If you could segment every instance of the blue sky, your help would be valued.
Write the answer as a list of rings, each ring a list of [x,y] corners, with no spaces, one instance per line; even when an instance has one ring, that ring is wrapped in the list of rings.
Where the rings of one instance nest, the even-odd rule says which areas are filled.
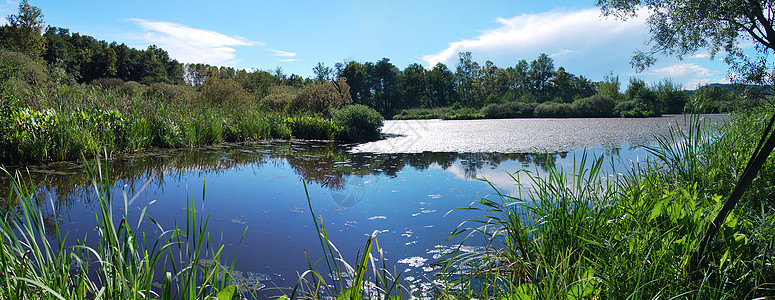
[[[47,25],[62,27],[103,40],[115,41],[139,48],[154,44],[167,50],[171,56],[182,62],[199,62],[248,69],[274,69],[281,66],[286,74],[294,73],[305,77],[312,76],[312,68],[320,61],[329,66],[347,60],[374,62],[386,56],[401,70],[413,62],[428,67],[441,62],[454,69],[458,52],[471,51],[475,60],[481,63],[490,60],[500,67],[514,66],[521,59],[531,61],[543,52],[554,58],[556,67],[563,66],[569,72],[600,81],[611,72],[625,82],[632,76],[654,83],[668,77],[690,89],[701,83],[726,82],[727,67],[718,56],[712,59],[705,52],[680,60],[662,57],[655,66],[641,73],[635,73],[629,62],[634,49],[647,50],[648,31],[643,17],[624,22],[603,17],[592,1],[503,1],[499,0],[463,1],[420,0],[366,1],[196,1],[92,1],[30,0],[30,4],[41,8]],[[18,1],[5,0],[0,6],[0,13],[7,16],[17,11]]]

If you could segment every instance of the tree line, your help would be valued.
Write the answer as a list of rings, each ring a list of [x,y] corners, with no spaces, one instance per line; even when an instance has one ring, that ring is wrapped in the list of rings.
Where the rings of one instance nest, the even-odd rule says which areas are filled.
[[[27,54],[45,68],[52,80],[62,84],[83,83],[106,83],[106,77],[148,86],[162,84],[198,87],[200,91],[222,93],[213,97],[234,97],[260,102],[273,109],[299,109],[298,97],[313,85],[329,85],[322,95],[311,94],[307,98],[328,97],[332,89],[340,93],[339,100],[372,107],[386,117],[422,117],[406,110],[449,108],[450,114],[466,118],[495,117],[607,117],[611,116],[640,117],[683,112],[691,96],[669,79],[649,86],[643,80],[631,78],[624,94],[618,77],[611,75],[598,82],[570,73],[563,67],[556,67],[550,55],[542,54],[530,62],[522,58],[514,66],[500,67],[488,60],[482,65],[474,60],[471,52],[461,52],[453,69],[440,62],[430,68],[414,63],[401,70],[386,58],[373,62],[344,61],[329,67],[322,62],[313,67],[314,77],[307,78],[294,74],[286,75],[280,67],[273,70],[248,70],[197,63],[184,64],[172,59],[166,51],[153,45],[141,51],[116,42],[110,43],[58,27],[44,27],[41,10],[25,1],[20,2],[18,15],[9,15],[7,25],[0,27],[0,48]],[[734,93],[727,89],[726,93],[703,93],[729,103],[746,98],[761,98],[761,95]],[[716,111],[733,109],[735,104],[714,105]],[[425,114],[424,116],[449,117],[444,115]],[[348,91],[350,96],[341,95],[343,91]]]

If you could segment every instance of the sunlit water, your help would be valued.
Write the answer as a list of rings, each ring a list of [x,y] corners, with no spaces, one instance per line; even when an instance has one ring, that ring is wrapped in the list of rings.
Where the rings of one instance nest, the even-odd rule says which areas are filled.
[[[294,285],[298,274],[308,269],[304,251],[314,260],[321,256],[320,246],[305,192],[305,181],[314,212],[322,218],[331,239],[349,262],[354,263],[368,236],[375,232],[388,260],[412,284],[433,276],[430,263],[460,239],[446,240],[461,222],[482,216],[473,212],[455,211],[456,208],[467,207],[479,197],[493,197],[495,192],[490,183],[503,193],[518,196],[528,190],[517,185],[509,174],[522,170],[540,173],[545,167],[547,151],[558,166],[571,171],[585,152],[591,156],[614,158],[612,167],[606,167],[604,176],[615,174],[646,155],[643,149],[629,149],[634,145],[652,143],[654,134],[664,134],[670,126],[683,121],[683,116],[645,119],[532,119],[457,121],[387,121],[383,131],[392,137],[380,141],[358,145],[342,145],[323,142],[294,142],[270,141],[258,143],[221,145],[200,149],[166,150],[113,159],[105,163],[109,176],[114,181],[115,213],[124,213],[123,191],[127,194],[129,220],[138,220],[143,207],[165,230],[185,224],[186,199],[193,198],[200,216],[209,216],[210,242],[216,248],[223,244],[228,262],[236,254],[236,270],[260,275],[267,287],[286,287]],[[57,218],[71,240],[85,237],[96,238],[95,215],[99,210],[92,190],[87,188],[88,179],[80,163],[61,163],[28,168],[43,195],[54,200]],[[146,220],[140,228],[152,237],[162,232]],[[716,121],[724,120],[725,116],[713,116]],[[530,183],[521,172],[522,183]],[[50,208],[48,218],[55,217]]]

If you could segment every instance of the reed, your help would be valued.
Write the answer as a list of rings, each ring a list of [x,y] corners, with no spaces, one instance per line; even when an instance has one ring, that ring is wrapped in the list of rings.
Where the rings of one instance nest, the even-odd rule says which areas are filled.
[[[138,220],[130,220],[127,214],[128,202],[126,192],[123,196],[124,215],[115,213],[111,185],[105,170],[98,161],[93,170],[87,163],[87,169],[95,192],[99,200],[100,211],[96,216],[96,244],[87,236],[77,240],[73,245],[66,245],[67,232],[63,236],[55,217],[53,222],[48,221],[37,194],[31,191],[36,190],[18,173],[12,175],[4,170],[13,185],[11,197],[16,198],[21,210],[10,210],[0,220],[0,232],[2,236],[0,259],[0,283],[3,287],[0,299],[210,299],[215,296],[220,299],[229,299],[239,291],[238,286],[233,285],[229,275],[233,269],[234,262],[228,267],[220,263],[220,254],[223,247],[215,248],[210,246],[207,228],[208,219],[197,216],[193,197],[188,200],[186,227],[165,230],[143,209]],[[138,234],[137,228],[146,220],[159,228],[161,233],[157,236]],[[55,206],[51,202],[52,214],[56,216]]]

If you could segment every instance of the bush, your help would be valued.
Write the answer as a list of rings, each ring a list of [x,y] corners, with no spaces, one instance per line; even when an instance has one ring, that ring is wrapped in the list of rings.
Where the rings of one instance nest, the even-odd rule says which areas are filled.
[[[124,82],[121,86],[117,87],[117,91],[125,95],[130,96],[136,96],[144,94],[147,91],[148,87],[144,85],[134,81],[127,81],[129,82]],[[191,92],[187,93],[188,94]]]
[[[331,108],[336,109],[341,108],[343,105],[352,103],[349,87],[342,78],[336,82],[326,82],[314,84],[307,87],[293,100],[293,108],[320,114],[324,116],[331,116]]]
[[[335,112],[333,117],[335,123],[342,128],[343,138],[355,141],[365,141],[378,139],[380,134],[380,129],[384,121],[383,117],[374,109],[364,105],[358,104],[345,106],[340,110]]]
[[[145,91],[146,97],[160,99],[169,101],[187,99],[192,99],[196,97],[193,91],[190,90],[185,86],[168,84],[166,83],[154,83],[149,86],[149,89]]]
[[[507,102],[509,103],[497,104],[490,104],[484,107],[483,107],[481,111],[485,118],[511,118],[528,117],[532,117],[537,104],[535,103]]]
[[[117,78],[100,78],[92,81],[90,84],[104,89],[115,89],[123,85],[124,83],[125,82],[121,79]]]
[[[0,83],[4,83],[11,79],[16,79],[33,85],[47,82],[48,80],[46,69],[28,56],[22,53],[0,49]]]
[[[220,104],[231,103],[245,103],[253,98],[235,81],[228,79],[222,79],[214,77],[205,79],[205,83],[201,86],[200,90],[204,99],[212,103]]]
[[[570,117],[574,116],[572,104],[568,103],[558,103],[550,101],[542,103],[535,108],[534,113],[536,117]]]
[[[280,111],[284,111],[290,108],[292,104],[297,97],[300,93],[300,91],[297,87],[282,85],[280,86],[276,86],[272,88],[269,94],[260,101],[260,105],[263,107],[267,107],[273,110]]]
[[[573,102],[572,107],[576,116],[583,117],[609,117],[613,116],[613,112],[616,105],[615,101],[610,96],[597,94],[590,97],[580,99]]]
[[[628,101],[624,101],[617,104],[614,109],[614,115],[627,118],[632,117],[645,117],[658,116],[659,114],[653,111],[648,109],[642,102],[635,100]]]

